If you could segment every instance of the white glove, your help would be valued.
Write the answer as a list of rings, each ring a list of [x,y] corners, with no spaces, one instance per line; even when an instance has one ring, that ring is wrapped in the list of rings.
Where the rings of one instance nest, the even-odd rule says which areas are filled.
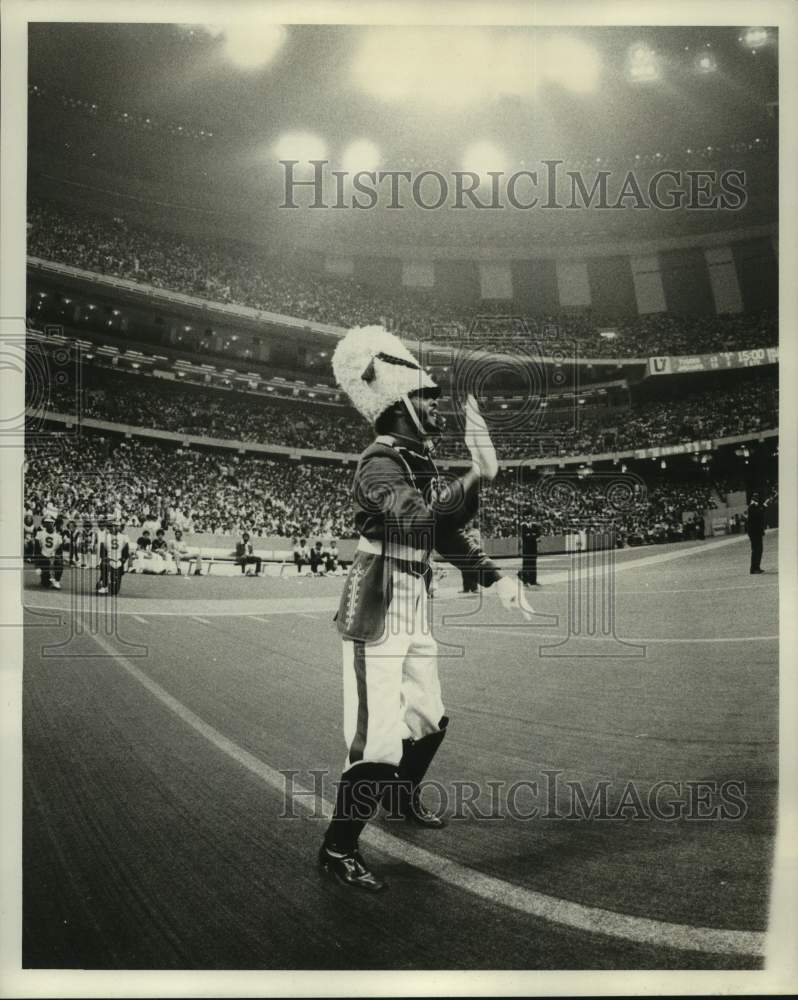
[[[472,459],[482,478],[490,481],[494,479],[498,472],[498,462],[495,449],[492,443],[485,421],[480,412],[476,401],[473,395],[469,394],[466,401],[465,412],[465,443],[469,450]]]
[[[523,590],[518,580],[507,576],[502,576],[494,585],[501,603],[504,609],[513,612],[520,611],[526,619],[531,619],[535,613],[531,606],[527,602]]]

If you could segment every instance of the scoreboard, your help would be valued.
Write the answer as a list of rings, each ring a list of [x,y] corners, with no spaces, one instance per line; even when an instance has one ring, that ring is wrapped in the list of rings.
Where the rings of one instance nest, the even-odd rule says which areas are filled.
[[[648,375],[670,375],[697,372],[703,372],[777,364],[779,360],[778,347],[733,351],[725,351],[712,354],[698,355],[649,357],[648,362]]]

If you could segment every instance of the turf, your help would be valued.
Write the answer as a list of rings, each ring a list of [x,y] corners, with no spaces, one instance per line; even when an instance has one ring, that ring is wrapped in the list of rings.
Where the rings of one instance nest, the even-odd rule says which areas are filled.
[[[97,612],[89,578],[67,575],[62,592],[42,591],[31,573],[26,582],[27,628],[24,682],[24,964],[36,967],[139,968],[757,968],[756,957],[679,951],[570,929],[485,900],[378,851],[369,855],[393,884],[384,899],[355,898],[319,877],[313,861],[324,823],[321,819],[281,819],[282,798],[191,728],[131,677],[92,635],[92,629],[172,696],[242,750],[310,785],[312,768],[329,771],[328,797],[342,761],[339,643],[331,619],[341,580],[126,577],[114,616]],[[540,650],[569,637],[568,564],[563,557],[541,562],[541,588],[526,593],[539,611],[559,618],[556,628],[517,628],[489,593],[482,602],[455,594],[457,575],[450,571],[434,603],[442,685],[452,728],[430,773],[448,796],[448,828],[435,835],[379,820],[393,834],[509,884],[618,913],[689,925],[759,931],[766,928],[776,789],[778,665],[777,575],[748,576],[745,541],[729,545],[665,546],[618,554],[614,633],[600,658],[573,637],[551,657]],[[656,781],[740,781],[746,813],[737,820],[568,819],[570,780],[590,789],[603,779],[615,805],[630,780],[644,797]],[[457,819],[456,783],[476,781],[485,811],[493,781],[501,813],[512,781],[544,781],[557,770],[559,818]],[[641,655],[631,656],[617,641],[640,644]]]

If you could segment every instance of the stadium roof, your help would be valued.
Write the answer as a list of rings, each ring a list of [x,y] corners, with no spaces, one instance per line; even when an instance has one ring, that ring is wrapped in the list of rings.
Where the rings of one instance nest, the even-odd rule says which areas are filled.
[[[29,25],[30,166],[33,176],[68,177],[77,198],[92,202],[92,189],[113,190],[138,203],[169,201],[219,216],[230,232],[338,247],[367,243],[458,244],[477,238],[489,245],[547,241],[554,230],[577,242],[596,235],[641,236],[747,225],[774,220],[778,87],[775,31],[754,35],[744,27],[513,29],[459,29],[451,38],[451,73],[428,76],[413,70],[398,34],[392,43],[369,27],[288,25],[282,36],[254,34],[250,49],[270,57],[262,67],[243,66],[223,31],[174,25],[38,23]],[[559,159],[583,171],[637,169],[645,178],[658,168],[742,167],[749,177],[749,203],[742,212],[604,212],[592,209],[574,213],[446,211],[282,211],[285,175],[277,160],[288,149],[313,150],[300,136],[312,137],[332,169],[346,169],[351,142],[365,162],[376,154],[383,169],[463,170],[465,150],[475,141],[498,156],[497,170],[535,169],[543,159]],[[501,55],[521,52],[515,74]],[[445,100],[436,100],[452,78],[453,86]],[[411,54],[418,35],[407,38]]]

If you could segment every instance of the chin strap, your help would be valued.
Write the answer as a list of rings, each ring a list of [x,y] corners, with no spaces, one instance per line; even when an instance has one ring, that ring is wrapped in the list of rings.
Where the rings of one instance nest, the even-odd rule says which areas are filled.
[[[433,450],[433,440],[424,430],[414,406],[408,395],[404,394],[401,398],[414,426],[415,426],[425,450],[429,452]]]

